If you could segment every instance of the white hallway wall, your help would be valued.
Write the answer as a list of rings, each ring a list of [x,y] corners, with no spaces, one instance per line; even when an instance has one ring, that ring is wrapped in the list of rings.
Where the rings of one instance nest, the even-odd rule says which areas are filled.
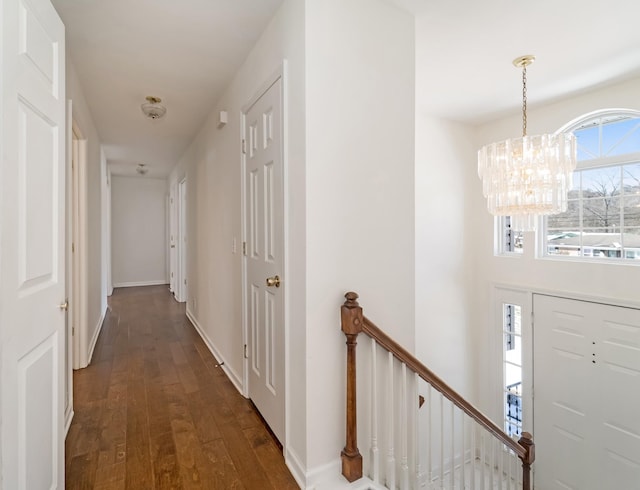
[[[190,285],[187,307],[238,385],[242,379],[241,254],[232,252],[233,238],[241,238],[241,185],[240,118],[242,107],[282,62],[287,58],[286,137],[289,263],[285,278],[288,298],[288,340],[289,390],[286,459],[301,484],[309,488],[325,473],[339,475],[338,459],[344,443],[344,338],[339,326],[339,307],[347,290],[357,290],[362,296],[367,315],[376,320],[409,349],[414,349],[414,58],[413,17],[382,0],[285,0],[171,177],[173,183],[186,176],[188,184],[189,273]],[[229,111],[229,122],[224,128],[217,128],[219,110]]]
[[[339,328],[339,306],[344,300],[344,292],[352,290],[360,294],[364,313],[410,351],[415,349],[414,310],[414,152],[415,86],[414,18],[384,0],[316,0],[307,2],[307,194],[306,248],[307,252],[307,335],[308,459],[312,468],[337,459],[344,444],[344,418],[345,338]],[[337,463],[331,470],[338,474]]]
[[[481,394],[482,407],[499,419],[501,406],[497,372],[500,355],[496,350],[500,348],[499,325],[494,320],[492,313],[491,293],[495,284],[506,284],[529,289],[540,289],[558,292],[563,295],[584,295],[618,301],[635,303],[640,307],[640,296],[636,285],[640,283],[640,266],[546,259],[536,259],[534,252],[534,233],[525,233],[524,256],[516,258],[494,257],[493,252],[493,219],[486,210],[486,202],[482,195],[480,179],[477,184],[469,188],[468,196],[470,208],[475,210],[467,223],[475,240],[470,250],[474,257],[476,282],[473,308],[475,321],[473,328],[476,332],[478,355],[477,383]],[[580,95],[569,94],[563,99],[555,104],[528,110],[528,133],[535,134],[554,131],[573,119],[596,110],[608,108],[626,108],[640,110],[638,95],[640,88],[640,78]],[[491,141],[499,141],[518,134],[522,122],[519,114],[483,126],[478,129],[476,148]],[[475,155],[468,162],[467,173],[476,175],[476,162]],[[633,403],[640,403],[640,394],[627,394],[633,397]]]
[[[87,235],[86,248],[86,268],[83,272],[86,290],[84,317],[83,321],[86,327],[85,335],[81,336],[85,342],[85,349],[89,350],[97,337],[106,309],[106,284],[103,277],[104,234],[106,227],[103,214],[103,195],[107,187],[106,180],[106,166],[101,149],[101,142],[90,113],[70,55],[67,52],[66,65],[66,88],[67,98],[72,100],[73,118],[79,127],[86,142],[87,154],[86,168],[84,174],[84,184],[88,190],[86,204],[81,211],[84,215]]]
[[[112,277],[114,287],[159,284],[167,284],[166,257],[166,217],[165,213],[166,199],[166,179],[139,177],[111,176],[112,230],[111,244],[112,254]]]

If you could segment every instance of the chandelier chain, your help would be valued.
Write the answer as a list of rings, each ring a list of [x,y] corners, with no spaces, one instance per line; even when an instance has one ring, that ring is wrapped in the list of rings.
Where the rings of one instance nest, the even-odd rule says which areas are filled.
[[[527,133],[527,89],[526,84],[527,80],[526,69],[526,64],[523,67],[523,72],[522,76],[523,86],[522,94],[523,100],[522,106],[523,116],[522,115],[523,123],[523,138]]]

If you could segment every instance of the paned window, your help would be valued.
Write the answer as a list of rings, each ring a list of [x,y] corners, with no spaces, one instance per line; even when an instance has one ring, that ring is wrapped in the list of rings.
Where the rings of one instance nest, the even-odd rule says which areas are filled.
[[[544,252],[548,256],[602,259],[621,259],[640,260],[640,111],[602,111],[571,123],[562,131],[572,131],[577,138],[578,150],[578,167],[574,173],[572,186],[568,196],[567,212],[547,217],[543,228]]]

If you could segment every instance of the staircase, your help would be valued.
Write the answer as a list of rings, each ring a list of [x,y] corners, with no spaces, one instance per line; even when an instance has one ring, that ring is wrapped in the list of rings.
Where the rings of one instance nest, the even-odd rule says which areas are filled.
[[[346,444],[341,454],[343,476],[350,482],[369,479],[363,488],[412,489],[531,490],[531,466],[535,458],[535,448],[531,434],[524,432],[518,441],[512,438],[363,315],[356,293],[349,292],[341,309],[342,330],[346,337],[347,353]],[[358,334],[363,334],[362,347],[356,356]],[[357,373],[362,381],[357,384]]]

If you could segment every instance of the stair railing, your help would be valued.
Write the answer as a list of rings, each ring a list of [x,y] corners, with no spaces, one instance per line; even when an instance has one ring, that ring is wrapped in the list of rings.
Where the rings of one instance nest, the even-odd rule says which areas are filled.
[[[531,466],[535,458],[535,446],[531,434],[524,431],[517,442],[379,328],[364,316],[356,293],[349,292],[341,309],[341,328],[346,337],[347,352],[346,431],[346,443],[341,455],[343,475],[350,483],[363,477],[363,464],[369,478],[376,484],[392,489],[408,490],[412,488],[443,489],[514,489],[531,490]],[[356,356],[357,337],[361,332],[369,336],[372,348],[362,352],[368,359],[367,372],[370,378],[364,388],[356,384],[357,361]],[[372,401],[365,405],[366,428],[358,428],[357,395],[359,391]],[[364,458],[358,448],[358,434],[365,435],[369,445]],[[517,467],[519,459],[521,463],[521,473]]]

